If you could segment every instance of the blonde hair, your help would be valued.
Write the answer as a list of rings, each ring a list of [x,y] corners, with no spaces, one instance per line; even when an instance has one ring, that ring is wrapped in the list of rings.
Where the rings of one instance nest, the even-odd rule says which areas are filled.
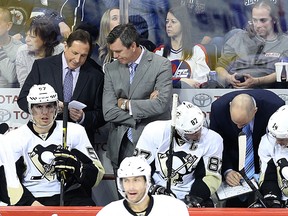
[[[99,35],[97,43],[99,46],[98,52],[99,54],[98,58],[102,63],[103,61],[103,65],[106,63],[111,62],[112,58],[112,54],[109,49],[107,45],[107,41],[106,38],[110,32],[110,12],[115,9],[119,9],[115,7],[116,8],[113,8],[106,10],[102,16],[100,23]]]

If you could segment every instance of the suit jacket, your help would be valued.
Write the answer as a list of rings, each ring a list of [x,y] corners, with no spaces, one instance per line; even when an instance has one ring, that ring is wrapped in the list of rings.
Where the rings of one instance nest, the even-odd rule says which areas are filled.
[[[113,163],[118,164],[118,156],[120,147],[123,137],[127,131],[128,127],[131,127],[133,132],[133,142],[134,148],[145,126],[149,123],[156,120],[163,120],[171,118],[170,107],[172,96],[172,74],[170,61],[149,51],[145,50],[141,60],[137,68],[132,84],[129,83],[129,69],[127,65],[123,65],[116,61],[106,65],[104,70],[105,72],[103,99],[103,107],[104,117],[106,121],[111,122],[111,125],[109,133],[107,155]],[[127,98],[131,101],[132,117],[128,112],[123,110],[118,107],[117,102],[118,98]],[[157,99],[150,100],[149,97],[154,90],[159,90],[159,95]]]
[[[76,100],[81,102],[87,105],[87,107],[83,109],[85,116],[84,122],[82,124],[85,128],[88,136],[93,146],[94,141],[93,138],[96,129],[101,126],[105,124],[102,108],[102,100],[104,79],[104,75],[100,67],[91,59],[87,59],[85,63],[81,66],[79,76],[74,90],[73,95],[71,100]],[[31,87],[35,84],[43,84],[48,83],[54,88],[58,95],[58,99],[61,101],[65,100],[63,99],[62,56],[62,52],[61,54],[37,60],[34,63],[31,71],[26,79],[24,84],[21,90],[17,101],[18,105],[23,111],[28,112],[28,104],[26,98],[28,94]],[[64,117],[62,115],[58,115],[57,119],[61,119]],[[69,121],[73,121],[70,118]]]
[[[256,105],[258,108],[254,118],[254,125],[252,135],[254,152],[254,156],[255,172],[259,173],[260,168],[259,163],[258,149],[261,138],[266,132],[266,128],[269,119],[272,114],[280,107],[286,103],[279,97],[279,96],[272,92],[267,90],[257,89],[252,90],[248,90],[234,91],[226,94],[221,97],[212,103],[210,117],[210,129],[211,129],[217,132],[222,136],[224,145],[222,167],[222,173],[224,174],[228,169],[232,169],[238,171],[239,156],[238,139],[238,135],[241,130],[232,122],[229,109],[230,105],[229,104],[235,96],[239,94],[244,93],[251,95],[256,101]]]

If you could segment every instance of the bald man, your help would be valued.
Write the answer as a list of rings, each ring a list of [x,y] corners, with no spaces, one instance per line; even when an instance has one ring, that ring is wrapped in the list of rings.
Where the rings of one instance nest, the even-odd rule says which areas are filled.
[[[222,136],[224,145],[222,167],[222,171],[223,179],[231,186],[236,186],[240,184],[241,176],[238,169],[239,158],[238,143],[238,136],[244,126],[249,124],[252,132],[254,155],[255,174],[259,173],[260,169],[259,163],[258,148],[261,137],[265,134],[268,121],[271,115],[280,107],[286,103],[277,95],[271,91],[259,89],[251,90],[233,91],[224,95],[212,103],[210,117],[210,129],[211,129],[217,132]],[[238,199],[231,199],[226,202],[226,206],[233,207],[246,207],[250,204],[249,199],[242,201]]]

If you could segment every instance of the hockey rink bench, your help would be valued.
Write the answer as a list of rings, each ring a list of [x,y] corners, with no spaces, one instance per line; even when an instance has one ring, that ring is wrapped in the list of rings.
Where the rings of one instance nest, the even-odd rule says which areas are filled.
[[[100,207],[41,207],[24,207],[10,206],[8,207],[0,207],[0,216],[96,216],[97,212],[102,208]],[[262,209],[234,208],[204,208],[198,209],[194,208],[190,208],[188,213],[192,216],[234,216],[238,215],[245,216],[272,216],[270,215],[277,216],[288,216],[288,209],[268,209],[260,208]]]

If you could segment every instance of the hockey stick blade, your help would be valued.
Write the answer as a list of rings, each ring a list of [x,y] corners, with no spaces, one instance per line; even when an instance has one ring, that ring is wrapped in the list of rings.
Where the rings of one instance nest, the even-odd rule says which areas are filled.
[[[245,165],[246,149],[246,137],[245,133],[241,131],[238,136],[238,140],[239,154],[239,160],[238,169],[240,170],[244,169]]]

